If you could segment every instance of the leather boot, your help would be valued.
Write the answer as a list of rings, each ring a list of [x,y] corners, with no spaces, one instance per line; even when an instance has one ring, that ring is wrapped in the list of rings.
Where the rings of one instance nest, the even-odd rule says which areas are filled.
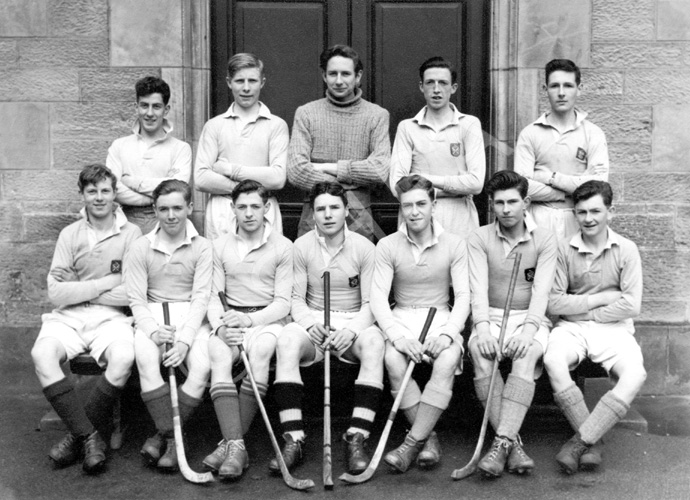
[[[343,434],[343,439],[347,444],[346,452],[347,452],[348,473],[355,475],[362,473],[368,466],[370,458],[364,449],[364,443],[365,439],[362,433],[359,432],[352,435]]]
[[[440,462],[441,454],[440,444],[436,432],[432,430],[417,458],[417,465],[421,468],[426,469],[430,469],[436,466]]]
[[[580,459],[580,469],[587,471],[592,471],[596,470],[602,461],[603,447],[603,440],[599,440],[598,442],[589,447],[589,449],[583,453]]]
[[[79,437],[71,433],[67,433],[61,440],[52,447],[49,453],[49,456],[58,467],[65,467],[73,464],[77,462],[81,456],[84,439],[83,437]]]
[[[248,460],[248,456],[244,442],[241,438],[240,440],[229,440],[227,446],[227,455],[218,471],[219,478],[222,480],[235,480],[240,478],[249,465]]]
[[[424,445],[424,441],[415,441],[408,433],[403,443],[397,448],[391,451],[385,455],[384,460],[387,464],[398,471],[403,473],[407,471],[412,462],[416,459]]]
[[[216,471],[220,468],[224,461],[227,454],[227,449],[229,440],[222,439],[218,444],[217,448],[210,454],[205,457],[202,463],[207,469],[211,470]]]
[[[168,471],[172,471],[177,470],[178,466],[178,462],[177,457],[175,439],[173,438],[166,438],[166,448],[165,452],[157,462],[157,467],[164,470]]]
[[[507,459],[511,451],[513,444],[511,440],[502,436],[496,436],[488,453],[482,458],[478,464],[478,468],[488,477],[496,478],[502,475]]]
[[[84,460],[82,465],[85,472],[89,474],[95,474],[103,471],[106,459],[105,450],[106,452],[106,444],[101,437],[97,430],[95,431],[87,437],[84,442]]]
[[[564,473],[573,474],[578,471],[581,456],[589,449],[589,445],[583,442],[578,432],[573,437],[564,444],[556,457],[556,460]]]
[[[161,457],[161,451],[165,443],[163,436],[158,432],[146,440],[140,451],[140,453],[148,464],[151,465],[155,464]]]
[[[299,464],[303,460],[302,441],[295,441],[290,434],[286,433],[284,437],[285,442],[281,454],[289,471],[291,470]],[[269,463],[269,470],[272,474],[279,475],[281,474],[280,467],[276,458],[273,458]]]
[[[522,442],[520,437],[518,434],[513,442],[513,446],[508,459],[508,469],[510,473],[524,474],[528,474],[533,470],[535,465],[534,460],[527,455],[522,446]]]

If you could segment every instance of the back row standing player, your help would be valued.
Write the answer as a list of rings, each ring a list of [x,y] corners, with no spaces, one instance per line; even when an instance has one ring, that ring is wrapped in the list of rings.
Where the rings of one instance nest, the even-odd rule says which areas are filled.
[[[169,101],[171,94],[168,84],[158,77],[148,76],[135,83],[137,118],[132,134],[115,140],[108,151],[106,165],[118,179],[116,201],[120,203],[128,220],[141,228],[143,234],[149,233],[154,227],[157,221],[153,205],[153,191],[163,180],[174,179],[189,182],[192,171],[192,158],[191,148],[187,143],[172,136],[173,127],[166,118],[170,109]]]
[[[545,66],[546,91],[551,109],[521,132],[515,150],[514,171],[529,179],[529,195],[532,201],[531,212],[538,226],[551,230],[560,238],[571,236],[578,231],[578,225],[572,210],[573,206],[572,193],[579,186],[589,180],[607,180],[609,169],[608,151],[605,135],[601,129],[586,119],[588,114],[575,107],[582,88],[580,69],[572,61],[564,59],[554,59]]]
[[[308,193],[317,182],[338,182],[345,188],[349,210],[349,229],[373,240],[375,233],[378,239],[386,235],[375,226],[370,207],[371,186],[386,183],[389,175],[390,159],[389,112],[379,106],[363,99],[360,86],[363,70],[363,65],[356,51],[346,45],[336,45],[325,50],[320,57],[322,76],[327,88],[325,97],[301,106],[296,110],[288,158],[288,178],[292,184]],[[314,227],[314,218],[311,204],[305,201],[299,226],[298,236],[302,236]]]
[[[483,137],[480,122],[476,117],[460,113],[450,100],[457,90],[457,72],[448,61],[440,57],[432,57],[424,62],[419,69],[419,88],[425,98],[426,106],[413,118],[402,121],[398,127],[391,157],[390,178],[390,187],[393,194],[398,197],[396,186],[400,179],[411,174],[419,174],[431,181],[434,187],[436,208],[434,218],[447,231],[465,237],[479,226],[478,214],[471,195],[479,194],[483,187],[486,168]]]
[[[265,81],[263,62],[253,54],[241,53],[233,55],[228,62],[227,84],[232,92],[234,101],[226,112],[213,118],[206,123],[202,131],[197,152],[194,181],[197,190],[211,194],[206,207],[205,234],[207,238],[214,239],[235,229],[235,217],[230,196],[234,187],[243,180],[255,180],[270,190],[280,190],[285,186],[287,155],[289,139],[288,127],[284,120],[272,114],[266,105],[258,100]],[[277,200],[273,196],[270,200],[270,211],[265,215],[275,232],[282,235],[282,220]]]

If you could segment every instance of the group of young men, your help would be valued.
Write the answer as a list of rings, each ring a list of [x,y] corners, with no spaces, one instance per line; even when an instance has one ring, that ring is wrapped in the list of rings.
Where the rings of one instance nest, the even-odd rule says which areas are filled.
[[[359,364],[351,420],[343,436],[349,473],[362,473],[370,463],[366,448],[384,386],[384,369],[411,429],[401,444],[383,457],[388,466],[403,473],[413,464],[429,469],[440,461],[441,449],[434,427],[453,396],[454,377],[462,371],[465,321],[473,317],[468,347],[474,369],[476,396],[487,407],[496,438],[478,466],[487,476],[530,472],[536,464],[525,452],[519,433],[544,362],[558,403],[576,432],[556,457],[565,473],[598,466],[601,460],[601,437],[624,415],[645,379],[641,350],[634,339],[632,319],[641,309],[642,278],[638,248],[607,226],[613,211],[605,136],[575,105],[580,92],[580,70],[569,60],[553,60],[546,67],[546,91],[552,108],[519,135],[514,170],[497,172],[486,184],[484,148],[479,120],[459,112],[449,101],[457,89],[457,74],[449,62],[436,56],[421,64],[419,88],[428,104],[413,118],[399,124],[391,155],[387,111],[361,98],[362,63],[353,48],[338,45],[325,50],[320,61],[327,96],[297,109],[291,139],[286,124],[258,100],[265,81],[262,62],[250,53],[231,57],[227,81],[235,99],[227,112],[208,121],[200,138],[194,173],[195,188],[209,193],[203,238],[189,219],[192,212],[191,149],[172,135],[168,119],[170,91],[164,81],[149,76],[136,83],[138,119],[133,135],[114,141],[105,166],[89,165],[80,172],[78,185],[85,205],[81,219],[61,231],[48,278],[49,297],[59,307],[46,315],[32,354],[44,393],[70,431],[48,454],[59,467],[82,461],[86,473],[102,471],[112,409],[136,361],[143,399],[157,430],[140,449],[147,462],[165,470],[177,468],[170,394],[160,367],[186,365],[187,378],[179,390],[180,421],[184,424],[201,402],[208,383],[223,439],[202,462],[224,479],[239,479],[249,464],[244,439],[259,407],[249,378],[233,383],[232,368],[245,349],[261,398],[267,393],[271,361],[275,355],[275,400],[284,438],[283,459],[290,470],[302,461],[305,435],[302,413],[304,390],[300,369],[333,354],[346,363]],[[590,413],[568,372],[587,357],[604,366],[618,381]],[[283,236],[279,206],[271,191],[282,189],[287,179],[308,194],[295,244]],[[84,405],[60,367],[62,362],[86,351],[105,369]],[[388,184],[400,203],[399,230],[385,237],[372,219],[370,192],[374,184]],[[431,377],[422,390],[415,381],[402,385],[408,361],[432,363]],[[484,189],[489,196],[496,222],[480,228],[472,197]],[[494,361],[512,360],[510,375],[489,390]],[[325,271],[330,273],[330,326],[324,324]],[[508,293],[514,296],[502,346],[498,342]],[[438,310],[424,342],[417,340],[430,307]],[[513,293],[508,287],[516,254],[522,255]],[[165,322],[162,303],[168,303],[171,319]],[[272,459],[268,469],[280,473],[279,461]]]

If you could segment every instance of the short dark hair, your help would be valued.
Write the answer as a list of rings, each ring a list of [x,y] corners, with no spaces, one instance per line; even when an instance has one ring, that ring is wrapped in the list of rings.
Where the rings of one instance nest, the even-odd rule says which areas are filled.
[[[90,184],[95,185],[105,180],[110,180],[113,190],[116,191],[117,179],[114,173],[109,168],[102,164],[90,164],[83,167],[78,178],[78,184],[79,192],[83,193],[84,189]]]
[[[316,198],[323,194],[327,194],[341,198],[345,207],[348,205],[346,193],[341,184],[335,182],[323,181],[315,184],[310,191],[309,196],[309,203],[312,209],[314,208]]]
[[[399,198],[402,194],[415,189],[420,189],[425,190],[432,201],[435,200],[435,190],[432,183],[424,177],[417,174],[413,174],[402,178],[394,185]]]
[[[511,189],[517,189],[522,199],[526,199],[528,192],[528,180],[521,175],[513,171],[505,170],[494,173],[485,186],[486,193],[491,197],[498,191],[503,191]]]
[[[260,183],[256,181],[252,180],[243,180],[235,186],[231,193],[231,199],[234,204],[237,199],[241,194],[246,193],[251,193],[256,192],[261,198],[265,205],[271,193]]]
[[[613,192],[609,183],[604,181],[596,180],[590,180],[580,185],[572,194],[573,203],[576,205],[580,202],[591,198],[597,195],[601,195],[604,203],[606,207],[611,207],[613,200]]]
[[[142,97],[156,93],[161,93],[164,104],[167,105],[169,101],[171,94],[169,85],[165,81],[158,77],[152,76],[146,76],[136,82],[135,86],[137,103],[141,97]]]
[[[457,82],[457,71],[451,62],[439,56],[435,56],[430,58],[423,62],[419,69],[419,73],[420,81],[424,82],[424,74],[427,69],[434,68],[444,68],[449,70],[451,75],[451,83],[454,84]]]
[[[264,63],[255,55],[251,53],[237,53],[230,58],[228,62],[228,77],[232,79],[237,72],[244,69],[255,68],[259,69],[260,74],[263,78],[264,72]]]
[[[155,205],[159,197],[176,192],[182,193],[185,201],[188,205],[192,202],[192,190],[190,185],[183,181],[175,179],[168,179],[161,182],[154,190],[152,194],[153,204]]]
[[[576,84],[579,85],[581,80],[581,72],[579,67],[572,61],[568,59],[553,59],[546,64],[545,69],[545,82],[548,87],[550,74],[556,71],[563,71],[569,73],[574,73],[575,75]]]
[[[320,56],[320,68],[324,71],[326,71],[328,62],[332,57],[339,56],[353,60],[355,72],[356,74],[363,70],[363,64],[357,52],[349,46],[341,44],[337,44],[323,51]]]

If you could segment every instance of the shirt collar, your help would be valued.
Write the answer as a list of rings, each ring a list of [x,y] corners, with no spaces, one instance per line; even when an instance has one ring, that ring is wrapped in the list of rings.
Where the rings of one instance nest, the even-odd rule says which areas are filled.
[[[198,232],[191,221],[189,219],[186,221],[185,232],[185,239],[180,246],[191,245],[194,238],[199,236]],[[149,240],[152,248],[157,249],[159,248],[158,243],[158,232],[160,229],[160,224],[161,223],[157,222],[153,230],[144,236]]]
[[[256,120],[257,122],[259,118],[271,119],[273,115],[272,114],[267,106],[260,101],[259,102],[259,111]],[[235,111],[235,102],[233,102],[228,109],[222,116],[226,118],[238,118],[239,116]]]
[[[118,234],[128,221],[126,217],[119,204],[114,203],[114,208],[113,212],[115,217],[115,223],[113,227],[113,234]],[[87,215],[86,208],[83,206],[79,213],[82,218],[84,222],[88,227],[92,227]]]
[[[519,242],[531,240],[533,231],[538,227],[531,214],[528,211],[523,218],[526,230]],[[496,233],[499,238],[507,239],[501,230],[499,221],[497,219],[494,223]]]
[[[587,112],[579,110],[580,109],[575,108],[576,121],[575,124],[574,129],[578,128],[584,121],[588,115]],[[548,127],[553,127],[547,122],[547,118],[551,113],[549,110],[540,116],[534,123],[540,125]]]
[[[257,248],[262,246],[267,242],[269,237],[273,230],[272,225],[265,216],[263,220],[264,225],[264,229],[262,238]],[[239,226],[236,222],[233,233],[238,240],[246,241],[240,237],[239,232]]]
[[[426,120],[426,114],[428,107],[424,106],[413,118],[412,120],[416,122],[421,126],[430,126]],[[449,104],[453,112],[450,122],[446,126],[459,124],[459,120],[466,115],[462,113],[451,103]]]
[[[173,126],[171,122],[169,122],[167,118],[163,118],[163,130],[166,134],[161,138],[157,139],[153,142],[161,142],[167,139],[171,134],[173,130]],[[139,138],[143,138],[140,132],[141,130],[141,124],[139,120],[137,120],[132,128],[132,132]]]
[[[313,230],[318,243],[324,248],[328,249],[327,248],[325,237],[320,234],[316,225]],[[343,229],[344,233],[344,237],[343,242],[341,246],[338,251],[344,247],[350,236],[351,232],[346,223]]]
[[[584,241],[582,237],[582,233],[583,232],[579,231],[570,239],[569,243],[572,247],[576,248],[580,253],[593,253]],[[622,237],[614,231],[608,226],[607,235],[607,240],[604,249],[611,249],[614,244],[620,246]]]
[[[438,221],[432,218],[432,239],[431,243],[429,247],[433,246],[439,242],[439,236],[445,232],[445,230]],[[408,232],[406,223],[404,222],[399,226],[398,230],[404,234],[410,244],[417,245],[410,237]]]

